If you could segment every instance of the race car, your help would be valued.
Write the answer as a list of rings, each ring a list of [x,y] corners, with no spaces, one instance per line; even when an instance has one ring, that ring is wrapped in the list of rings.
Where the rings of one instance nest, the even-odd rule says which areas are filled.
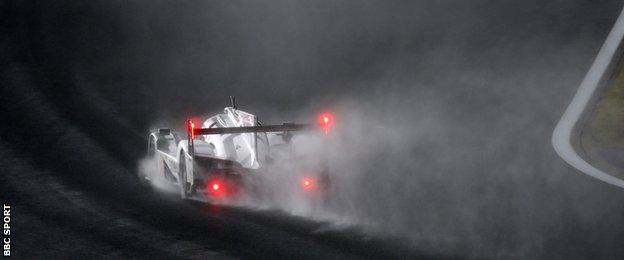
[[[185,199],[190,197],[201,196],[215,199],[235,197],[245,192],[249,193],[254,191],[253,184],[243,183],[243,179],[253,180],[259,176],[281,172],[288,172],[294,185],[298,186],[302,192],[312,194],[325,193],[329,184],[329,178],[323,143],[333,123],[333,116],[329,113],[321,113],[317,124],[302,124],[286,123],[279,125],[262,125],[256,116],[237,108],[235,99],[231,97],[231,106],[224,108],[223,112],[208,118],[200,125],[192,120],[186,120],[186,137],[182,139],[177,133],[169,128],[160,128],[150,132],[148,140],[148,156],[155,161],[157,170],[155,174],[145,174],[139,177],[148,183],[154,178],[161,178],[179,187],[181,197]]]

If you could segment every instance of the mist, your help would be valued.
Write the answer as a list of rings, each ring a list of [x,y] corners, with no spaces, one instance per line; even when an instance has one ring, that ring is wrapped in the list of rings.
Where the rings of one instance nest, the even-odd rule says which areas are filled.
[[[361,227],[367,232],[399,237],[412,247],[477,258],[490,257],[546,258],[562,254],[581,257],[608,257],[610,252],[623,252],[618,240],[602,239],[622,234],[611,226],[622,218],[610,214],[615,207],[621,211],[624,200],[621,196],[599,201],[614,190],[585,179],[559,159],[550,145],[550,134],[601,45],[623,4],[618,1],[601,1],[600,6],[591,1],[444,1],[273,1],[269,2],[209,1],[172,2],[168,1],[106,1],[77,4],[46,2],[37,7],[25,5],[22,9],[41,16],[33,22],[39,41],[29,42],[42,50],[29,55],[45,58],[57,66],[44,75],[59,74],[72,84],[43,89],[45,97],[65,101],[52,104],[78,129],[88,132],[119,163],[133,169],[148,167],[142,160],[149,127],[162,126],[180,128],[185,118],[215,114],[228,104],[228,96],[236,96],[239,108],[257,115],[263,123],[301,122],[314,121],[317,111],[328,108],[336,114],[336,126],[330,137],[331,198],[325,208],[301,207],[300,198],[269,197],[260,207],[281,210],[310,218]],[[34,36],[20,33],[11,47],[20,50],[19,42]],[[267,185],[279,185],[284,179],[266,179]],[[98,129],[98,123],[111,127]]]

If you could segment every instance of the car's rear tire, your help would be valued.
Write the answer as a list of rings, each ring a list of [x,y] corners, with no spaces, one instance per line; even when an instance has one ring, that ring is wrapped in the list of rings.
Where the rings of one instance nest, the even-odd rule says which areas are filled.
[[[178,185],[180,189],[180,194],[182,199],[184,199],[188,198],[188,187],[190,186],[186,180],[186,159],[183,151],[182,151],[179,158]]]
[[[144,186],[150,186],[152,178],[154,177],[154,172],[151,172],[155,169],[155,170],[159,170],[159,158],[157,158],[156,153],[155,142],[154,138],[150,136],[149,138],[148,147],[147,160],[155,164],[145,169],[141,169],[138,173],[139,183]]]

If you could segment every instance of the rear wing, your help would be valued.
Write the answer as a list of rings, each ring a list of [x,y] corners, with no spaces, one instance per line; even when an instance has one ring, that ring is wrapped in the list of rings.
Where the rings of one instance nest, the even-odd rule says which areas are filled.
[[[194,140],[196,136],[201,135],[233,134],[268,132],[283,132],[285,138],[292,136],[289,132],[300,131],[322,131],[327,134],[333,119],[328,116],[330,115],[322,115],[319,121],[319,125],[311,124],[302,124],[286,123],[279,125],[260,125],[256,126],[234,127],[212,128],[196,128],[194,122],[191,120],[187,120],[187,135],[189,147],[188,147],[191,157],[194,157]]]
[[[189,129],[191,137],[198,135],[230,134],[247,133],[270,132],[282,132],[301,131],[305,131],[318,130],[320,127],[310,124],[299,124],[285,123],[281,125],[248,126],[246,127],[236,127],[214,128],[194,128]]]

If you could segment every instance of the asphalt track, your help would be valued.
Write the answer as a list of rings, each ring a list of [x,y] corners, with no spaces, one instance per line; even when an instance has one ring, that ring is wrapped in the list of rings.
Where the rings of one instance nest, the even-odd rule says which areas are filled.
[[[517,180],[501,185],[501,189],[512,187],[520,190],[519,198],[504,192],[495,193],[496,200],[485,200],[483,210],[489,218],[480,220],[478,225],[488,239],[466,236],[452,249],[420,245],[403,238],[405,234],[370,233],[358,226],[336,227],[332,224],[290,215],[280,210],[260,210],[214,205],[192,201],[182,202],[174,195],[160,193],[139,185],[136,179],[136,163],[144,154],[144,131],[152,122],[141,106],[143,91],[130,86],[142,84],[141,79],[119,77],[110,80],[126,84],[114,85],[124,95],[91,85],[111,83],[88,81],[78,76],[82,70],[104,71],[110,69],[97,60],[117,51],[118,43],[111,36],[127,37],[115,30],[124,23],[111,22],[105,17],[82,12],[101,8],[120,11],[107,5],[44,4],[36,2],[2,4],[2,33],[7,36],[0,39],[1,82],[0,97],[2,120],[0,128],[0,199],[12,207],[12,255],[19,258],[285,258],[441,258],[448,257],[623,258],[624,250],[620,243],[624,237],[624,198],[622,190],[581,174],[560,159],[549,144],[550,134],[598,52],[622,7],[616,0],[599,3],[575,1],[574,15],[556,3],[537,7],[516,6],[519,18],[539,9],[535,18],[543,28],[524,28],[522,19],[504,19],[509,24],[484,26],[483,35],[461,35],[467,39],[477,38],[476,51],[486,43],[505,48],[506,41],[490,41],[492,33],[502,33],[520,28],[538,36],[571,39],[566,51],[548,55],[549,48],[538,48],[535,42],[521,52],[535,54],[513,66],[529,67],[542,62],[541,71],[554,63],[547,74],[559,75],[556,83],[539,78],[544,74],[503,75],[480,86],[483,96],[465,96],[451,103],[464,113],[457,115],[488,126],[491,107],[497,98],[510,96],[516,123],[504,123],[520,129],[512,131],[508,150],[521,154],[521,162],[505,155],[469,161],[483,171],[504,171],[506,165],[520,164],[527,167],[530,181]],[[359,71],[375,71],[348,57],[347,61],[331,64],[332,68],[360,66],[356,72],[338,70],[340,83],[357,77]],[[368,42],[374,47],[358,46],[366,51],[379,51],[379,61],[393,55],[391,47]],[[160,53],[162,46],[144,49],[125,49],[127,55],[140,57]],[[535,232],[541,241],[531,241],[533,236],[507,240],[509,234],[527,229]],[[499,85],[507,77],[513,84],[517,77],[533,79],[517,92],[518,84]],[[496,135],[496,131],[480,134],[475,131],[461,138],[480,142],[486,136]],[[159,74],[155,64],[138,64],[144,74]],[[510,13],[499,5],[484,0],[485,5],[493,4],[493,9],[483,8],[488,13]],[[464,224],[461,216],[443,213],[438,217]],[[486,71],[497,71],[499,65],[478,65]],[[408,219],[420,220],[409,215],[410,209],[402,203]],[[302,102],[293,98],[287,106],[294,107]],[[550,63],[539,58],[544,55],[558,61]],[[434,200],[426,207],[445,207]],[[411,62],[399,62],[402,68],[409,68]],[[460,108],[462,102],[472,104],[469,109]],[[466,59],[487,63],[467,54]],[[502,54],[501,59],[513,63],[508,55]],[[408,233],[412,232],[411,225],[401,227]],[[582,34],[574,31],[580,25],[584,26]],[[527,248],[516,248],[515,244],[529,244]],[[458,10],[456,19],[462,19],[462,10]],[[346,89],[351,95],[359,89]],[[429,61],[435,66],[444,61]],[[100,24],[115,24],[104,28]],[[486,181],[474,177],[475,182]],[[481,113],[482,117],[469,117]]]

